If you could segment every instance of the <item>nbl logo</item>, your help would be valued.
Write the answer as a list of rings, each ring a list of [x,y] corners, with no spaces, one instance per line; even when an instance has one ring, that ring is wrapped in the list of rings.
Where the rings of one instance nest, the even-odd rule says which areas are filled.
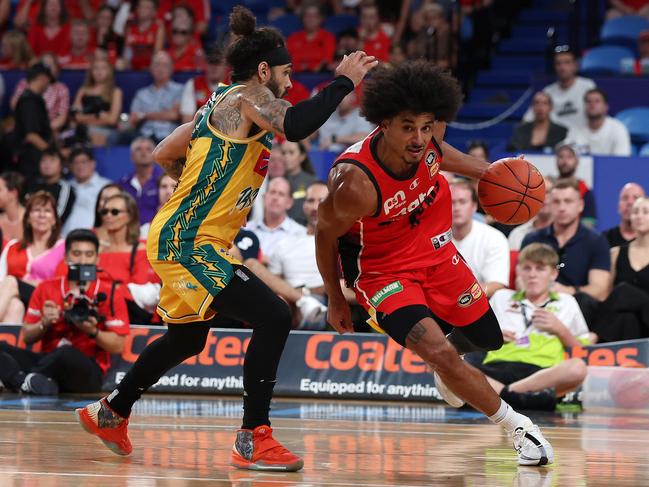
[[[425,157],[425,162],[429,170],[429,175],[431,179],[436,175],[439,169],[439,162],[437,159],[437,154],[434,150],[430,150]]]

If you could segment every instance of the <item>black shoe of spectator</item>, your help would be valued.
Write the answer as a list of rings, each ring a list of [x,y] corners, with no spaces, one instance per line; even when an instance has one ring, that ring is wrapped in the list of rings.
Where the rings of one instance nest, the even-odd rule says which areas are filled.
[[[511,391],[506,387],[500,392],[500,397],[515,409],[528,410],[555,411],[557,402],[555,390],[554,388],[547,388],[540,391],[521,393]]]
[[[23,393],[35,395],[57,395],[59,391],[58,384],[50,378],[40,373],[28,373],[21,386],[21,390]]]

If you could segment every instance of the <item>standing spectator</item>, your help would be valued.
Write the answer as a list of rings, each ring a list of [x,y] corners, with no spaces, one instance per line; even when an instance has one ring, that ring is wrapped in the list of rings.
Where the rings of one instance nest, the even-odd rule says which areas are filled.
[[[608,282],[610,274],[610,259],[608,243],[604,237],[581,224],[579,218],[584,206],[577,181],[573,178],[559,179],[550,193],[550,205],[553,223],[547,228],[530,233],[524,238],[521,249],[534,242],[546,243],[556,250],[560,258],[559,274],[553,290],[573,295],[577,300],[588,324],[590,323],[598,300],[604,299],[608,291]]]
[[[363,117],[357,104],[357,93],[353,91],[346,95],[338,106],[336,110],[320,129],[318,132],[320,149],[339,153],[343,151],[353,144],[365,138],[375,127]]]
[[[25,213],[25,208],[21,202],[24,185],[24,178],[21,174],[14,172],[5,172],[0,175],[0,210],[3,210],[0,214],[0,233],[3,239],[7,240],[23,238],[23,221]]]
[[[43,63],[36,63],[27,70],[27,86],[18,99],[14,113],[15,122],[14,135],[15,140],[19,142],[16,146],[18,169],[28,181],[37,176],[39,171],[38,167],[42,152],[53,142],[53,136],[47,110],[43,96],[49,84],[54,80],[50,71]]]
[[[205,54],[200,43],[200,39],[196,40],[193,18],[193,14],[188,15],[174,15],[171,26],[171,36],[170,47],[167,51],[172,59],[174,71],[205,71]],[[173,12],[182,12],[186,10],[184,7],[177,7]]]
[[[136,93],[131,105],[130,122],[133,128],[137,130],[137,134],[151,138],[158,142],[170,134],[178,124],[180,117],[179,109],[183,86],[171,80],[173,70],[172,61],[168,53],[162,51],[155,54],[151,62],[151,74],[153,78],[153,84],[140,89]]]
[[[6,32],[2,35],[2,39],[0,49],[0,69],[4,70],[17,69],[23,70],[28,68],[29,65],[34,57],[33,51],[27,40],[25,33],[19,30],[12,30]]]
[[[58,56],[65,56],[70,50],[70,25],[68,21],[68,15],[63,0],[43,0],[35,24],[29,28],[28,35],[29,42],[35,54],[39,56],[49,51]]]
[[[80,70],[85,70],[89,68],[93,55],[93,48],[90,43],[91,39],[90,29],[87,20],[76,19],[71,22],[70,35],[70,50],[66,53],[59,56],[59,61],[63,69]]]
[[[40,173],[36,179],[28,183],[26,191],[27,198],[39,191],[45,191],[54,197],[56,212],[62,223],[65,223],[71,212],[76,200],[76,194],[70,183],[66,180],[62,178],[64,163],[61,153],[54,147],[50,147],[43,152],[39,165]]]
[[[70,93],[68,87],[57,79],[61,70],[56,57],[53,53],[45,53],[40,58],[41,63],[45,65],[49,70],[51,75],[51,81],[48,86],[43,95],[47,109],[51,129],[55,132],[62,130],[68,120],[68,116],[70,107]],[[22,79],[16,86],[9,105],[15,110],[19,98],[27,86],[27,79]]]
[[[95,53],[99,57],[103,56],[117,69],[124,69],[124,61],[122,57],[124,46],[124,38],[113,30],[113,24],[115,16],[113,9],[104,3],[98,10],[91,44],[97,47]]]
[[[56,269],[64,254],[63,242],[60,238],[61,222],[57,215],[54,198],[48,193],[40,190],[27,200],[25,214],[23,221],[23,238],[12,240],[6,245],[0,257],[0,311],[0,322],[8,322],[17,323],[22,321],[24,313],[36,285],[44,280],[54,277]]]
[[[531,122],[523,122],[516,127],[508,146],[508,151],[552,151],[556,145],[565,139],[568,131],[567,127],[553,123],[550,119],[550,115],[553,103],[550,94],[540,91],[533,96],[532,108],[535,119]]]
[[[273,251],[276,244],[284,237],[302,235],[306,234],[306,228],[296,222],[288,216],[288,211],[293,204],[289,183],[284,177],[276,177],[269,182],[267,191],[264,195],[264,216],[263,221],[249,221],[245,228],[255,233],[259,239],[265,262]]]
[[[285,177],[289,182],[291,189],[291,196],[293,200],[293,204],[287,215],[302,225],[307,225],[307,216],[304,211],[303,206],[306,195],[306,190],[310,185],[318,180],[314,173],[305,145],[301,142],[283,141],[281,148],[284,158],[286,172]]]
[[[636,236],[635,232],[631,224],[631,209],[635,201],[639,198],[645,196],[645,192],[642,186],[634,182],[630,182],[625,184],[620,192],[618,202],[618,213],[620,216],[620,224],[603,232],[603,234],[608,241],[611,248],[620,246],[634,240]]]
[[[567,46],[560,46],[555,49],[554,60],[554,67],[557,77],[557,81],[545,87],[543,91],[551,96],[553,104],[553,109],[551,113],[551,119],[556,123],[569,128],[585,127],[586,121],[584,106],[584,96],[588,90],[595,88],[595,83],[590,79],[576,76],[579,68],[576,56]],[[528,122],[533,121],[533,113],[531,107],[524,115],[523,121]]]
[[[88,133],[93,146],[104,146],[116,140],[116,128],[122,108],[123,93],[121,89],[116,86],[113,67],[107,59],[95,59],[86,72],[84,83],[76,94],[72,109],[72,116],[74,121],[88,127]]]
[[[552,222],[552,214],[549,203],[550,199],[550,193],[554,184],[554,179],[546,176],[545,181],[546,196],[545,197],[544,205],[534,218],[527,222],[517,226],[509,233],[508,238],[509,247],[511,251],[519,251],[523,240],[526,235],[536,230],[547,228]]]
[[[101,279],[81,283],[65,277],[46,280],[39,284],[32,296],[23,326],[24,340],[28,345],[41,341],[41,352],[34,352],[0,343],[0,379],[10,390],[33,394],[55,394],[59,392],[99,392],[106,372],[110,366],[110,354],[121,354],[124,344],[124,336],[128,335],[129,325],[124,298],[119,290],[112,292],[111,283]],[[96,265],[98,244],[95,234],[88,230],[79,230],[72,233],[65,241],[66,261],[71,264]],[[63,313],[75,299],[86,299],[95,302],[100,293],[109,298],[97,303],[97,311],[102,319],[91,316],[84,320],[75,320]],[[82,297],[81,288],[86,298]]]
[[[408,57],[412,59],[424,58],[433,62],[441,68],[452,68],[456,65],[457,51],[456,41],[446,17],[443,6],[434,3],[425,5],[421,10],[421,14],[423,18],[423,27],[412,41],[408,43]]]
[[[180,106],[180,111],[183,124],[192,120],[197,110],[207,102],[212,94],[224,80],[227,69],[222,50],[217,45],[213,45],[207,52],[205,73],[195,77],[187,81],[184,86]]]
[[[597,87],[588,91],[584,97],[587,121],[587,127],[571,128],[566,139],[567,143],[575,145],[578,152],[599,155],[631,156],[631,142],[629,132],[622,122],[608,115],[609,106],[606,94]]]
[[[478,202],[476,193],[472,183],[464,180],[456,180],[451,183],[452,209],[452,232],[437,236],[439,246],[444,245],[451,239],[473,272],[489,298],[499,289],[507,287],[509,280],[509,269],[510,265],[509,248],[506,237],[499,231],[484,223],[474,220],[473,216],[477,209]]]
[[[610,8],[607,12],[606,17],[610,19],[626,15],[639,15],[649,19],[649,2],[646,0],[609,0]]]
[[[63,228],[63,233],[66,234],[75,229],[80,228],[90,229],[93,226],[95,205],[100,189],[110,181],[96,173],[96,162],[91,151],[84,148],[73,149],[69,159],[71,172],[73,176],[71,183],[76,193],[76,201],[72,211],[68,219]]]
[[[155,162],[152,154],[155,147],[152,140],[146,137],[138,137],[130,145],[131,158],[134,168],[134,172],[121,178],[119,183],[123,190],[133,196],[137,204],[140,221],[140,225],[151,222],[156,213],[159,206],[158,183],[159,179],[163,175],[163,171]]]
[[[143,70],[151,65],[153,56],[163,48],[165,40],[164,32],[164,28],[161,22],[156,18],[158,5],[157,0],[139,0],[137,4],[134,22],[129,27],[125,36],[125,46],[124,55],[126,59],[126,63],[132,70]]]
[[[386,62],[390,59],[391,39],[382,31],[378,8],[375,4],[368,4],[361,7],[360,18],[359,37],[363,43],[361,49],[367,54],[375,57],[382,62]]]
[[[561,179],[575,178],[579,188],[579,192],[584,204],[581,216],[582,223],[591,228],[595,226],[597,215],[595,200],[594,196],[591,190],[582,179],[576,178],[576,174],[579,162],[579,158],[574,148],[569,145],[561,145],[556,150],[556,164],[559,175]]]
[[[314,72],[318,72],[332,62],[336,46],[335,36],[321,27],[323,19],[320,7],[317,3],[308,3],[303,6],[302,15],[303,30],[294,33],[289,36],[287,40],[287,47],[291,55],[293,67],[293,71],[300,72],[309,71]]]

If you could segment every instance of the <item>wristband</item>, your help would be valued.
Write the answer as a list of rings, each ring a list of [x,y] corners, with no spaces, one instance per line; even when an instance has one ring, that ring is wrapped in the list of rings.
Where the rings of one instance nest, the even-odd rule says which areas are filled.
[[[100,330],[96,327],[93,333],[88,333],[87,336],[94,339],[97,338],[99,331]]]

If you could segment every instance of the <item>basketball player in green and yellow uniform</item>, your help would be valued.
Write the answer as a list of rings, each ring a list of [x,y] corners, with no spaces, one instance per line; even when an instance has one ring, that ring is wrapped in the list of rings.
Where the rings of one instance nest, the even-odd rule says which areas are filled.
[[[133,450],[127,434],[128,419],[134,402],[168,370],[203,350],[209,330],[209,321],[216,313],[251,324],[253,331],[244,362],[244,412],[242,428],[237,433],[231,459],[235,467],[258,470],[295,471],[302,468],[304,462],[274,439],[268,416],[277,368],[290,328],[291,318],[288,306],[242,264],[227,253],[251,207],[266,174],[273,133],[283,135],[289,140],[300,140],[317,130],[331,115],[340,101],[358,85],[369,70],[377,64],[373,57],[357,52],[345,57],[336,71],[337,76],[320,94],[293,107],[281,98],[290,87],[291,60],[281,35],[272,28],[255,29],[255,17],[245,8],[235,7],[230,17],[231,31],[238,36],[228,50],[227,59],[232,68],[232,85],[220,87],[190,123],[181,125],[154,150],[155,160],[179,183],[175,192],[152,221],[147,242],[147,253],[152,266],[162,281],[158,313],[168,325],[168,331],[146,348],[118,386],[108,397],[77,410],[78,420],[87,431],[96,435],[115,453],[126,456]]]

